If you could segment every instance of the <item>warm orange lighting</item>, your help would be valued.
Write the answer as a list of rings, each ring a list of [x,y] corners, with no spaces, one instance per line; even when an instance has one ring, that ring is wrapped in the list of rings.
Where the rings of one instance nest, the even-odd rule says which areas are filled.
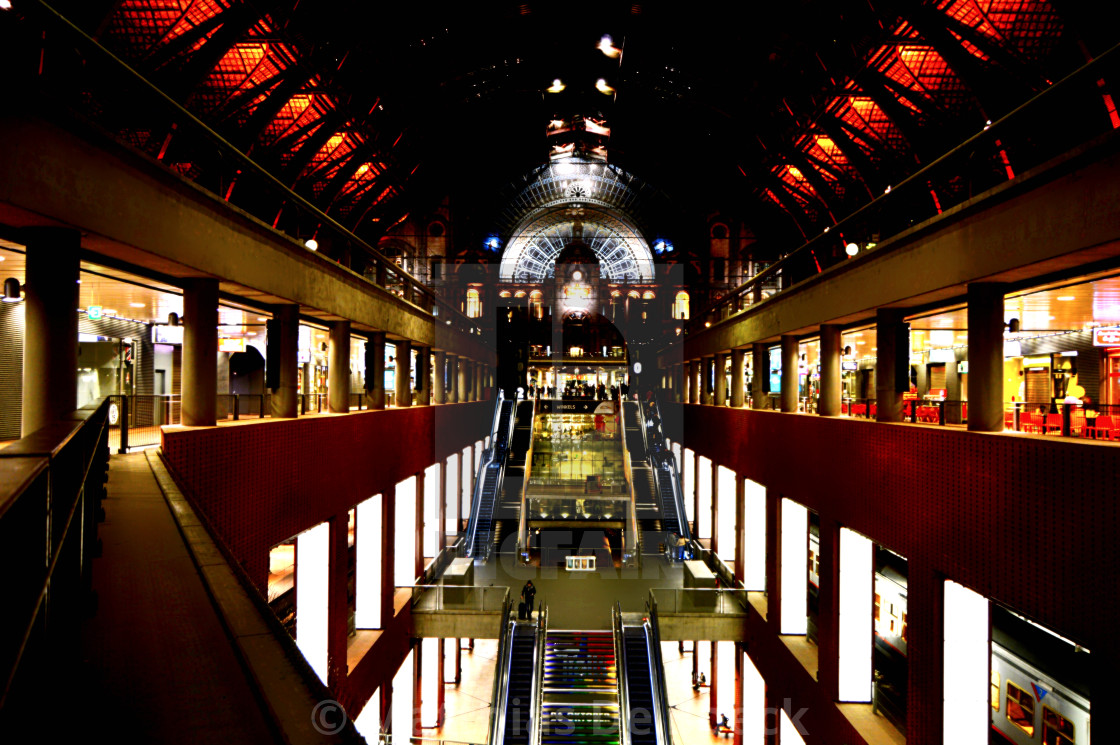
[[[614,46],[611,36],[607,35],[603,35],[597,47],[602,53],[611,58],[618,58],[621,54],[621,50]]]
[[[600,92],[604,94],[611,94],[615,92],[615,89],[609,85],[607,83],[602,77],[596,81],[596,89]]]
[[[564,90],[566,87],[559,78],[553,80],[553,84],[546,90],[549,92],[554,93],[558,93]]]

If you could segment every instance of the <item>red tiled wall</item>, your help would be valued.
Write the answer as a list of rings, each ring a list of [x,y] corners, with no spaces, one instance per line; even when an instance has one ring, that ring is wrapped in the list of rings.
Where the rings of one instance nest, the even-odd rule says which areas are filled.
[[[345,511],[370,496],[391,490],[395,484],[487,435],[493,411],[493,402],[471,403],[256,422],[212,428],[167,430],[163,434],[163,451],[179,480],[261,590],[266,588],[268,550],[275,544]]]

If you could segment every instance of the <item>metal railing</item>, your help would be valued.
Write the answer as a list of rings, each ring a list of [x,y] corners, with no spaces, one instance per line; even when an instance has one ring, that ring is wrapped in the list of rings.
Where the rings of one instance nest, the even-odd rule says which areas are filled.
[[[508,440],[504,448],[496,441],[501,422],[501,412],[505,394],[500,390],[495,405],[490,434],[491,446],[483,451],[480,457],[471,499],[471,510],[465,535],[466,539],[462,547],[462,557],[472,553],[477,534],[479,512],[481,508],[481,497],[487,469],[492,465],[499,452],[503,454],[508,451]],[[504,470],[504,464],[495,484],[495,509],[500,495]],[[509,434],[512,438],[516,413],[516,400],[510,414]],[[471,557],[486,560],[489,555],[489,545],[485,557]]]
[[[491,745],[500,745],[505,729],[506,706],[502,698],[503,692],[508,691],[510,658],[512,650],[513,626],[516,621],[511,619],[512,599],[507,593],[502,610],[501,627],[495,674],[493,683],[487,741]]]
[[[533,428],[535,423],[535,415],[538,402],[536,398],[531,400],[532,407],[529,420],[529,444],[525,454],[522,485],[519,502],[520,506],[520,512],[518,532],[518,554],[525,563],[529,561],[531,546],[528,528],[528,514],[527,495],[531,471],[534,446]],[[511,431],[516,424],[516,411],[511,426]]]
[[[54,422],[0,450],[0,564],[5,572],[4,610],[0,615],[0,710],[9,705],[14,709],[25,703],[24,698],[38,696],[58,674],[56,661],[71,662],[78,657],[80,623],[93,607],[92,563],[100,548],[96,525],[103,519],[101,502],[105,495],[109,458],[108,400],[103,399],[95,405],[76,411],[68,418]]]
[[[655,485],[660,496],[661,490],[660,481],[657,477],[656,468],[666,468],[670,473],[671,494],[677,514],[682,536],[688,540],[692,541],[691,527],[687,518],[679,470],[676,461],[676,457],[672,450],[667,445],[662,426],[658,425],[653,433],[655,437],[655,447],[651,449],[651,463],[655,470]],[[661,412],[658,396],[654,396],[652,405],[659,422],[664,422]]]
[[[19,4],[19,14],[0,30],[0,49],[4,49],[8,84],[19,91],[12,96],[25,101],[40,97],[39,108],[82,122],[177,176],[210,192],[215,200],[225,202],[250,215],[326,270],[341,271],[391,295],[459,331],[484,339],[480,325],[437,296],[436,292],[285,183],[43,0],[28,0]],[[378,205],[376,200],[358,205],[360,215],[367,215]],[[311,251],[303,244],[314,237],[319,250]],[[384,188],[369,192],[371,197],[381,194]]]
[[[663,613],[707,614],[733,616],[746,616],[750,607],[746,590],[738,588],[651,588],[650,593],[651,599],[655,600]]]
[[[636,499],[634,491],[632,466],[629,450],[627,446],[625,414],[625,408],[621,394],[616,403],[619,412],[618,420],[621,439],[623,471],[625,475],[629,505],[627,510],[623,538],[623,548],[621,558],[624,567],[632,562],[640,562],[641,552],[640,538],[641,532],[638,528],[636,513]]]
[[[1113,128],[1096,82],[1115,78],[1120,61],[1120,44],[1097,56],[997,120],[982,125],[976,133],[845,217],[812,237],[702,311],[693,314],[685,329],[686,334],[700,332],[723,319],[731,318],[810,277],[850,260],[845,248],[847,243],[877,244],[1011,179],[1015,176],[1112,132]],[[874,248],[861,248],[856,260]]]
[[[672,741],[670,726],[669,707],[658,621],[656,601],[651,595],[647,601],[647,621],[650,662],[654,692],[655,710],[654,714],[658,731],[658,742],[663,745],[671,745]]]
[[[411,592],[412,613],[464,612],[485,613],[500,613],[510,596],[509,588],[504,586],[456,585],[435,584],[409,586],[396,589],[406,589]]]

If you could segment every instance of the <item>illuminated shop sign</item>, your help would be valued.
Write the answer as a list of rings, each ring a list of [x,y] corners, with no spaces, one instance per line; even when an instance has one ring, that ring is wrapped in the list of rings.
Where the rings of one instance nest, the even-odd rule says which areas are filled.
[[[1098,328],[1093,329],[1093,342],[1094,346],[1110,347],[1111,346],[1120,346],[1120,328],[1110,328],[1108,329]]]
[[[858,370],[858,362],[854,360],[846,360],[842,362],[842,369],[845,371],[854,371]]]
[[[244,352],[246,349],[246,340],[243,338],[219,338],[219,352],[227,352],[231,353]]]
[[[152,341],[156,344],[181,345],[183,342],[183,326],[173,326],[160,324],[152,326]]]

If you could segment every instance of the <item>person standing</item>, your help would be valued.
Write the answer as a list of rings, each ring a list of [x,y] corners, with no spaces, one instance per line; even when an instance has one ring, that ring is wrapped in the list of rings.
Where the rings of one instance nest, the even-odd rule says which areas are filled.
[[[521,602],[524,615],[518,616],[524,620],[531,620],[536,590],[531,580],[528,580],[524,586],[521,593]]]
[[[684,561],[688,544],[688,540],[682,535],[677,539],[677,557],[678,561]]]

